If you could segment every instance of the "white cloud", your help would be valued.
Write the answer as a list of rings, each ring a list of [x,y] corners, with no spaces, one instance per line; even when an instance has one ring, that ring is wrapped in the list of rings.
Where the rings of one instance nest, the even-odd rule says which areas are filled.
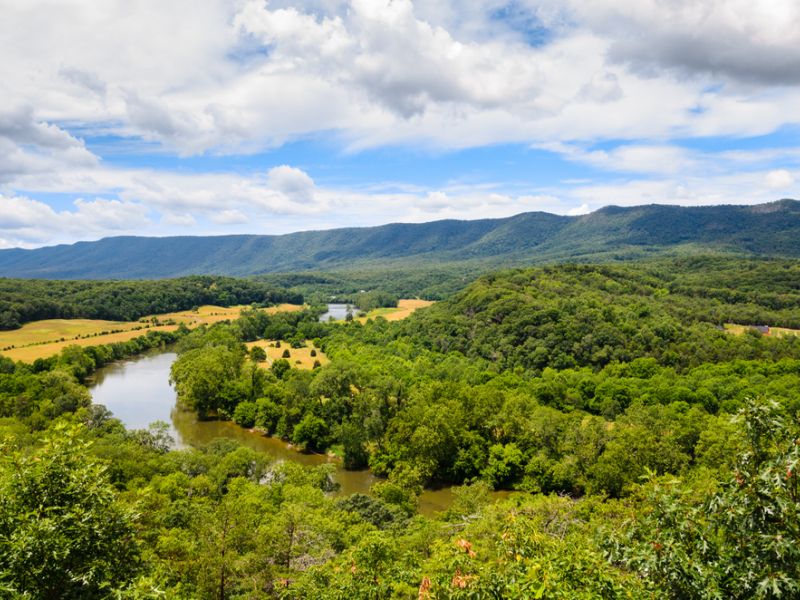
[[[103,1],[6,0],[0,24],[0,174],[0,243],[35,243],[128,231],[201,233],[247,223],[255,230],[272,232],[339,225],[507,215],[530,209],[580,214],[608,203],[666,202],[692,204],[771,200],[775,194],[797,194],[800,148],[711,153],[679,147],[673,139],[763,135],[797,123],[800,100],[800,4],[792,0],[515,0],[415,0],[243,0]],[[258,173],[188,172],[112,166],[89,151],[79,135],[110,134],[153,143],[157,150],[182,156],[253,152],[318,135],[333,137],[347,151],[402,145],[443,150],[514,142],[546,149],[615,178],[604,183],[565,181],[562,185],[510,191],[504,184],[413,186],[407,182],[341,187],[327,186],[314,168],[264,165]],[[36,199],[50,192],[84,197],[67,210],[56,210]],[[529,39],[540,27],[542,40]]]
[[[169,226],[175,226],[183,228],[193,227],[197,225],[196,219],[190,214],[186,214],[166,213],[161,216],[160,222]]]
[[[149,209],[143,205],[138,203],[102,199],[88,200],[79,199],[74,202],[75,210],[57,211],[44,202],[21,196],[5,196],[0,193],[0,237],[17,245],[25,246],[58,240],[70,240],[102,237],[110,233],[119,232],[131,233],[150,224]]]
[[[226,225],[243,224],[248,222],[248,217],[241,211],[233,209],[229,209],[218,212],[211,215],[211,220],[216,223]]]
[[[293,201],[304,203],[313,201],[314,197],[315,185],[313,180],[308,174],[301,170],[287,165],[282,165],[271,169],[267,172],[267,183],[274,189]]]
[[[584,203],[579,206],[571,209],[566,213],[570,216],[577,216],[590,213],[590,206],[586,203]]]
[[[675,69],[691,75],[709,74],[743,82],[772,85],[800,85],[800,4],[793,0],[649,0],[621,2],[613,0],[597,0],[590,3],[574,0],[570,4],[579,23],[610,39],[609,55],[612,59],[629,63],[645,74],[654,74],[663,69]]]
[[[393,143],[424,143],[448,148],[503,142],[548,143],[602,138],[641,139],[654,136],[733,135],[764,133],[796,120],[800,78],[800,5],[791,0],[570,1],[539,0],[454,2],[423,0],[277,1],[250,0],[193,2],[189,0],[87,3],[76,0],[54,5],[43,0],[7,1],[0,26],[0,93],[8,105],[35,107],[36,122],[80,122],[83,127],[145,137],[185,155],[206,152],[249,152],[322,131],[337,131],[354,148]],[[546,28],[545,42],[535,47],[528,43],[523,30],[532,27]],[[738,85],[758,81],[762,88]],[[491,18],[501,10],[506,19]]]
[[[86,227],[97,230],[109,230],[130,231],[147,225],[151,222],[148,216],[149,210],[146,206],[133,202],[125,202],[118,200],[97,199],[90,201],[79,199],[74,202],[78,210],[74,213],[61,213],[61,219],[65,218],[69,215],[75,223],[75,227],[81,228]]]
[[[792,186],[795,182],[793,175],[788,171],[784,169],[770,171],[766,176],[766,185],[772,189],[784,189]]]

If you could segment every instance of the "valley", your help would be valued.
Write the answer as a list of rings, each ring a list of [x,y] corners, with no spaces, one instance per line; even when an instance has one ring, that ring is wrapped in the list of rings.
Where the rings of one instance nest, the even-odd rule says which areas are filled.
[[[3,497],[24,503],[18,481],[48,481],[49,473],[102,486],[105,510],[121,516],[120,526],[135,540],[139,566],[122,570],[146,589],[191,589],[190,596],[214,598],[221,584],[233,595],[257,582],[265,597],[416,597],[425,581],[448,598],[458,590],[517,598],[525,581],[566,598],[590,590],[589,597],[689,597],[717,587],[736,598],[737,588],[754,589],[777,569],[794,573],[794,545],[776,554],[759,542],[739,543],[738,530],[793,539],[800,375],[800,267],[795,260],[709,256],[607,264],[565,264],[494,271],[480,275],[438,301],[396,298],[397,281],[386,272],[371,273],[376,288],[364,288],[364,277],[283,275],[294,287],[229,280],[225,285],[255,294],[250,302],[142,314],[131,320],[34,320],[1,335],[35,344],[0,352],[0,434],[12,444],[0,474]],[[665,561],[653,539],[708,567],[670,584],[684,564]],[[98,309],[90,295],[46,310],[84,313],[118,310],[111,302]],[[214,280],[180,290],[171,301],[179,305],[218,289]],[[160,301],[158,284],[138,282],[137,307]],[[37,536],[23,511],[7,511],[31,538],[50,543],[55,538]],[[424,270],[401,284],[428,287],[431,275]],[[778,510],[783,516],[753,525],[752,514]],[[45,353],[32,360],[17,360],[13,353],[30,348]],[[207,579],[203,566],[220,561],[228,566]],[[55,499],[58,514],[68,514],[75,501]],[[60,289],[64,282],[38,282],[39,290]],[[112,298],[120,283],[101,283]],[[735,515],[735,525],[714,515]]]

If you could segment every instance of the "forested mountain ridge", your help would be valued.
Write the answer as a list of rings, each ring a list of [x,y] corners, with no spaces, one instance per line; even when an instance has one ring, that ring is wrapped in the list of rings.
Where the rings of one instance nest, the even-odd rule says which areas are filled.
[[[280,235],[242,235],[199,237],[120,237],[30,250],[16,249],[0,250],[0,275],[8,277],[75,279],[118,278],[129,279],[173,277],[190,274],[248,275],[311,270],[327,270],[371,266],[387,267],[412,264],[484,263],[488,266],[588,260],[637,258],[665,253],[726,253],[794,257],[800,257],[800,201],[783,200],[755,206],[682,207],[654,205],[625,208],[610,206],[587,215],[571,217],[538,212],[524,213],[509,218],[466,221],[446,220],[420,224],[392,224],[375,227],[311,231]]]

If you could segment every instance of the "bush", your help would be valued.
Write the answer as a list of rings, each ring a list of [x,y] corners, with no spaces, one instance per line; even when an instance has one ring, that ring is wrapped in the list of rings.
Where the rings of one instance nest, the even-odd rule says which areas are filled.
[[[258,346],[254,346],[250,351],[250,358],[255,362],[262,362],[266,361],[267,357],[266,351],[262,347]]]

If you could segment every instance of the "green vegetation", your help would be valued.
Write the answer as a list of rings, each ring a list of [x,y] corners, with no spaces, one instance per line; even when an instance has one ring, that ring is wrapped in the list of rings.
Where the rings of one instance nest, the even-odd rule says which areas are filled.
[[[46,319],[66,319],[79,318],[130,321],[149,315],[180,311],[207,304],[226,306],[254,303],[263,306],[284,302],[303,303],[302,295],[284,291],[266,283],[226,277],[195,276],[177,279],[156,281],[48,281],[17,279],[0,279],[0,329],[15,329],[27,322]]]
[[[5,439],[0,474],[0,588],[11,594],[50,598],[54,584],[73,597],[170,598],[791,598],[800,595],[800,540],[797,472],[800,456],[800,337],[766,337],[755,331],[736,336],[717,328],[724,321],[797,327],[800,269],[795,262],[695,258],[630,266],[565,266],[510,271],[484,276],[451,298],[397,322],[318,323],[319,310],[272,314],[246,309],[239,320],[181,331],[172,376],[181,403],[209,417],[222,418],[284,438],[306,452],[336,451],[349,469],[369,467],[381,477],[369,494],[335,498],[325,494],[335,485],[330,465],[313,469],[271,460],[228,439],[200,448],[170,450],[162,428],[129,432],[100,407],[90,406],[82,381],[105,351],[78,348],[35,366],[0,361],[0,439]],[[332,361],[313,370],[302,370],[279,358],[267,370],[256,364],[245,343],[261,339],[284,343],[311,339]],[[416,515],[416,502],[424,485],[456,484],[453,505],[434,519]],[[515,492],[501,502],[490,501],[491,489]],[[77,551],[94,538],[90,552]]]
[[[224,274],[237,276],[306,271],[358,270],[401,271],[401,280],[411,283],[416,277],[409,272],[422,267],[445,271],[452,268],[468,275],[510,265],[572,261],[623,260],[712,253],[798,257],[800,232],[800,203],[789,200],[754,206],[675,207],[671,206],[608,207],[586,216],[571,217],[540,213],[525,213],[504,219],[464,221],[447,220],[420,224],[393,224],[376,227],[295,233],[281,236],[237,236],[150,238],[116,237],[88,243],[31,250],[0,250],[0,271],[8,276],[51,278],[150,278],[183,276],[191,274]],[[399,297],[418,296],[391,289]],[[450,286],[433,283],[440,293]]]

